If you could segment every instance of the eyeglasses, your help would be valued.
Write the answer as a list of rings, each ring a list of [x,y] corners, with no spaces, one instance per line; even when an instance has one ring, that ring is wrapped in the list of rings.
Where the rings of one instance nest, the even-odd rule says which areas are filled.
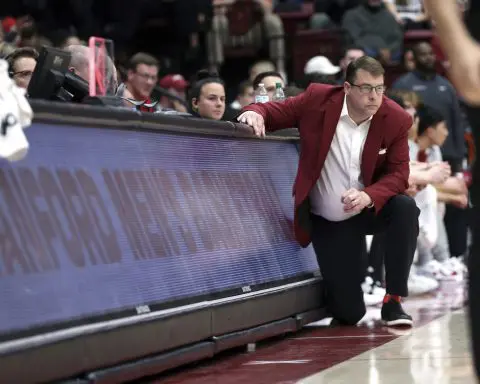
[[[373,86],[368,84],[357,85],[355,84],[351,84],[352,87],[355,87],[359,88],[360,92],[363,94],[369,94],[374,90],[379,95],[384,94],[386,90],[386,86],[384,85]]]
[[[12,77],[18,76],[19,77],[24,78],[31,77],[33,73],[33,71],[26,70],[24,71],[12,72],[10,73]]]
[[[158,79],[158,76],[154,75],[150,75],[146,73],[144,73],[136,72],[137,75],[146,81],[151,80],[151,81],[156,83]]]

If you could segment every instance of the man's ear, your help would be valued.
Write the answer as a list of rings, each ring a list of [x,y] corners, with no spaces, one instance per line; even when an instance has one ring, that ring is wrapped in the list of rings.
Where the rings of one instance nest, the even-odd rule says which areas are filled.
[[[192,108],[195,112],[198,108],[198,103],[197,98],[192,98]]]

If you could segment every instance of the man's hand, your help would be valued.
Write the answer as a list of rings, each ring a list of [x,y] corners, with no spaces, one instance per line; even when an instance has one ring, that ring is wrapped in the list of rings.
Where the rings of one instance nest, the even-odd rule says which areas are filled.
[[[451,169],[449,164],[447,163],[440,162],[435,164],[427,171],[429,176],[429,178],[432,184],[440,184],[445,182],[451,175]]]
[[[350,189],[342,195],[342,202],[344,205],[344,211],[347,213],[359,213],[365,208],[372,204],[372,200],[368,194],[362,191],[359,191],[355,189]]]
[[[243,113],[236,119],[241,123],[243,123],[248,125],[252,127],[254,130],[255,135],[259,137],[265,137],[265,126],[263,117],[259,114],[255,112],[251,111],[247,111]]]
[[[468,207],[468,199],[467,195],[463,195],[457,195],[453,200],[452,198],[451,204],[457,207],[457,208],[464,209]]]
[[[410,183],[408,188],[405,192],[408,196],[413,197],[415,197],[418,192],[418,186],[415,184]]]

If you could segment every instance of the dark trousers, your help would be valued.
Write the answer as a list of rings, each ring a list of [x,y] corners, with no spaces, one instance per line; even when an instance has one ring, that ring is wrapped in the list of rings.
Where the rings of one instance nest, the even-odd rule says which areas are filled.
[[[373,280],[376,283],[383,283],[384,279],[383,266],[383,262],[385,255],[386,234],[387,233],[383,232],[374,234],[371,245],[370,250],[368,254],[368,267],[367,265],[368,274]]]
[[[452,205],[447,204],[444,219],[445,228],[447,233],[450,254],[454,257],[466,256],[467,250],[468,217],[468,210],[456,207]],[[457,159],[444,157],[444,161],[446,161],[450,164],[452,171],[452,175],[462,171],[462,161]]]
[[[447,233],[450,255],[453,257],[467,256],[468,221],[468,209],[459,208],[452,205],[447,205],[444,220],[445,228]]]
[[[364,236],[368,234],[384,232],[386,237],[385,254],[386,286],[387,293],[404,297],[408,295],[407,281],[415,250],[418,233],[418,219],[419,211],[413,199],[405,195],[399,195],[390,199],[376,217],[370,210],[365,210],[360,214],[348,220],[337,222],[331,222],[319,216],[312,215],[313,224],[312,241],[324,283],[327,307],[331,315],[336,319],[345,324],[356,324],[364,315],[366,311],[361,285],[365,277],[365,261],[363,255]]]

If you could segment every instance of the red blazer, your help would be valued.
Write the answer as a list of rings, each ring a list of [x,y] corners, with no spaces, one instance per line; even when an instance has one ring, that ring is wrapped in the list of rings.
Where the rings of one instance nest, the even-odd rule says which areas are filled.
[[[282,103],[253,104],[246,107],[242,111],[255,111],[263,116],[267,132],[281,129],[295,127],[299,128],[301,148],[298,169],[293,189],[295,200],[295,216],[294,223],[296,240],[305,248],[311,241],[311,227],[309,193],[318,180],[331,144],[342,109],[345,95],[342,87],[317,84],[312,84],[305,92]],[[408,132],[412,124],[411,116],[394,102],[384,96],[382,105],[372,119],[362,156],[361,171],[366,193],[371,197],[377,214],[391,197],[403,193],[408,188],[409,164]],[[386,149],[386,153],[379,154],[380,149]]]

